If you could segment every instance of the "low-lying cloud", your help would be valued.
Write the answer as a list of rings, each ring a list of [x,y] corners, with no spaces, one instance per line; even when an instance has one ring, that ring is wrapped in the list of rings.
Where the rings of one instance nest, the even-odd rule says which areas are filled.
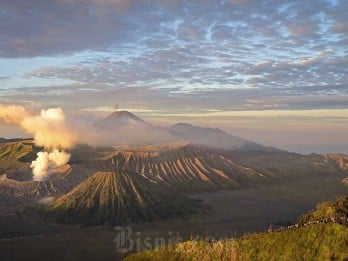
[[[35,145],[43,147],[43,150],[37,153],[37,157],[31,164],[32,171],[34,176],[33,179],[40,181],[48,177],[55,169],[68,163],[70,159],[70,154],[68,151],[73,148],[77,143],[95,146],[126,145],[141,145],[168,141],[172,138],[170,134],[160,128],[154,127],[129,114],[119,116],[115,115],[102,120],[88,117],[81,118],[65,115],[63,108],[55,108],[43,109],[39,112],[33,112],[22,106],[14,105],[4,105],[0,104],[0,119],[3,119],[6,123],[18,125],[27,133],[33,136]]]
[[[63,166],[68,163],[71,155],[63,150],[73,148],[77,140],[77,134],[67,121],[63,111],[61,108],[42,109],[39,114],[32,113],[23,106],[11,105],[0,105],[0,116],[6,123],[19,125],[24,131],[33,136],[36,145],[44,148],[42,152],[37,153],[37,158],[32,162],[31,166],[35,180],[44,180],[51,168]]]

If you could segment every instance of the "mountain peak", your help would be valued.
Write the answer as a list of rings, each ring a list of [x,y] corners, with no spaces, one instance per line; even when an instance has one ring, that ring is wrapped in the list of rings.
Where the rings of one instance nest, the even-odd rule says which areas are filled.
[[[156,218],[166,218],[171,216],[180,215],[188,213],[191,206],[191,201],[184,197],[176,197],[173,201],[173,192],[162,187],[158,184],[136,173],[130,172],[122,172],[107,171],[96,173],[87,179],[68,193],[57,199],[48,211],[48,215],[51,216],[59,222],[74,224],[80,223],[85,224],[121,224],[127,222],[150,221]]]
[[[114,112],[107,116],[106,119],[132,119],[132,120],[140,122],[144,122],[144,121],[132,113],[128,111],[114,111]]]

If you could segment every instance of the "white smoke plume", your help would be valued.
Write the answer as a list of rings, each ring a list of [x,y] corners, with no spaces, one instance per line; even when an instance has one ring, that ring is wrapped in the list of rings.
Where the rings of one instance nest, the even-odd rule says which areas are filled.
[[[63,166],[64,165],[69,162],[70,158],[70,154],[63,151],[60,151],[56,149],[52,151],[54,152],[50,152],[48,156],[49,161],[50,161],[57,167]]]
[[[14,105],[5,106],[0,104],[0,117],[7,123],[19,125],[29,134],[33,135],[35,144],[44,147],[44,151],[39,152],[36,159],[32,162],[31,166],[35,180],[43,180],[52,168],[61,166],[69,162],[70,154],[62,150],[72,148],[76,141],[78,136],[69,125],[61,108],[52,108],[45,110],[44,109],[38,114],[31,114],[25,107]]]
[[[50,108],[52,109],[42,110],[39,115],[25,117],[20,123],[21,127],[34,137],[35,145],[42,146],[48,149],[65,148],[65,149],[70,148],[73,146],[77,139],[76,135],[70,127],[69,127],[62,109],[60,108]]]
[[[40,181],[44,180],[53,168],[59,167],[64,165],[68,163],[70,159],[70,154],[67,153],[56,149],[51,152],[42,151],[37,153],[37,158],[32,163],[30,167],[32,168],[34,176],[34,180],[39,181]]]
[[[31,165],[30,166],[32,169],[34,176],[34,180],[40,181],[44,179],[47,173],[48,169],[49,161],[48,156],[48,152],[44,152],[42,151],[37,153],[37,157],[36,160],[32,161]]]
[[[65,115],[61,108],[57,108],[43,109],[40,111],[29,110],[22,106],[14,105],[6,105],[0,104],[0,118],[9,124],[15,124],[19,126],[29,134],[33,136],[35,144],[44,148],[43,151],[39,152],[36,159],[31,165],[35,180],[44,180],[55,168],[68,163],[71,155],[66,151],[73,148],[76,143],[86,143],[93,146],[105,146],[142,145],[169,142],[177,139],[172,134],[160,128],[156,128],[129,114],[121,111],[114,113],[103,119],[98,119],[88,115],[77,117]],[[118,110],[118,104],[113,109]]]

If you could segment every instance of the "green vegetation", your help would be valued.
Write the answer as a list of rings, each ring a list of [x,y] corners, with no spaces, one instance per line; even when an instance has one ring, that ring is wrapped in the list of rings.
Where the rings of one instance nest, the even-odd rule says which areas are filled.
[[[237,249],[239,260],[344,260],[348,258],[348,228],[342,225],[334,223],[328,224],[318,224],[300,228],[287,230],[280,232],[276,232],[260,234],[254,234],[244,237],[238,241]]]
[[[171,261],[178,260],[182,261],[197,260],[232,260],[236,259],[236,242],[232,240],[228,240],[230,241],[222,242],[208,243],[204,241],[189,241],[175,245],[142,252],[131,255],[123,260],[132,261],[142,260],[145,261],[159,261],[166,260]]]
[[[5,143],[0,143],[0,174],[3,174],[6,170],[11,169],[18,168],[24,165],[26,161],[26,157],[33,152],[33,146],[31,143],[15,142],[9,142]]]
[[[332,260],[348,260],[348,227],[344,225],[336,223],[321,223],[275,232],[257,233],[246,235],[238,239],[232,239],[210,243],[203,241],[190,241],[156,249],[142,252],[131,255],[125,259],[129,261],[140,260],[239,260],[243,261],[248,260]],[[301,217],[300,221],[305,222],[323,219],[333,217],[347,217],[348,209],[348,196],[343,196],[338,198],[335,202],[324,202],[317,205],[317,209]]]
[[[347,218],[348,216],[348,196],[342,196],[337,199],[337,200],[333,202],[327,201],[317,204],[316,209],[310,212],[303,215],[300,219],[299,223],[302,224],[306,223],[310,221],[314,221],[326,219],[345,217]]]
[[[238,240],[218,241],[214,243],[210,243],[202,241],[190,241],[172,246],[142,252],[134,254],[126,258],[127,261],[144,260],[228,260],[239,260],[243,261],[250,260],[344,260],[348,259],[348,228],[339,224],[331,223],[329,224],[320,224],[279,232],[262,233],[247,235]]]

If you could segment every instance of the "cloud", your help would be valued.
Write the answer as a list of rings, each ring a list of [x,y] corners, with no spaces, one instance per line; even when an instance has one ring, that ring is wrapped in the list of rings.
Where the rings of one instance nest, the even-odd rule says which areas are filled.
[[[35,142],[38,146],[42,146],[48,149],[61,148],[70,148],[76,143],[77,139],[77,135],[73,131],[67,122],[64,114],[62,108],[51,108],[46,110],[42,109],[39,115],[31,116],[27,116],[23,118],[20,124],[23,129],[34,137]]]
[[[348,120],[348,109],[340,110],[331,109],[325,110],[326,109],[313,110],[274,110],[259,110],[229,111],[206,112],[202,113],[174,113],[164,115],[170,117],[178,117],[176,116],[185,117],[220,117],[243,118],[275,118],[279,117],[312,118],[320,118],[325,119],[327,118]]]
[[[336,23],[333,27],[333,29],[336,31],[334,32],[345,34],[347,34],[348,30],[348,23]]]
[[[91,0],[86,1],[76,0],[53,0],[48,3],[36,0],[21,1],[17,0],[12,1],[4,0],[2,4],[0,32],[2,36],[0,47],[0,57],[30,57],[44,55],[53,55],[90,50],[106,50],[145,43],[147,38],[153,41],[162,39],[160,47],[165,49],[175,42],[181,44],[199,41],[198,45],[205,44],[209,37],[212,27],[217,26],[213,36],[216,40],[222,37],[230,43],[237,42],[243,48],[246,38],[250,43],[258,36],[266,36],[281,44],[283,39],[279,37],[279,29],[292,31],[296,37],[313,31],[305,42],[309,42],[314,37],[318,37],[319,41],[324,41],[337,32],[330,24],[337,24],[336,29],[345,23],[343,13],[345,6],[341,0],[338,5],[333,7],[328,1],[309,1],[297,2],[290,4],[285,1],[270,1],[266,5],[265,1],[244,0],[214,1],[179,1]],[[244,30],[228,30],[243,25]],[[168,29],[169,24],[175,25],[178,20],[182,23]],[[259,38],[262,42],[268,39]]]
[[[3,119],[6,123],[13,124],[21,124],[21,123],[29,114],[27,110],[24,107],[16,105],[10,105],[8,106],[0,104],[0,119]]]
[[[30,167],[32,168],[34,176],[34,180],[44,180],[52,167],[58,167],[64,165],[69,162],[70,155],[64,151],[60,151],[60,149],[71,149],[77,141],[77,132],[71,128],[66,120],[63,110],[59,108],[42,109],[40,114],[34,114],[28,111],[25,107],[17,105],[4,105],[0,104],[0,119],[4,119],[6,123],[15,124],[19,126],[29,134],[33,135],[35,144],[44,147],[45,151],[37,152],[37,158],[32,163]]]
[[[26,103],[34,101],[41,106],[64,107],[67,113],[75,110],[105,107],[118,101],[123,108],[147,109],[139,114],[149,118],[154,111],[163,115],[174,111],[189,112],[201,112],[209,109],[225,111],[246,110],[342,109],[347,108],[348,83],[347,36],[346,32],[347,18],[347,1],[312,0],[308,1],[252,1],[244,0],[210,1],[177,1],[161,0],[157,1],[67,0],[39,1],[2,0],[0,15],[0,53],[2,70],[1,77],[0,100]]]
[[[70,154],[66,153],[67,152],[56,150],[56,149],[51,152],[42,151],[37,153],[37,158],[33,161],[32,162],[30,166],[32,169],[34,177],[32,178],[36,181],[41,181],[46,179],[49,175],[52,170],[56,168],[64,165],[68,163],[70,159]]]
[[[258,1],[256,0],[230,0],[228,1],[232,4],[240,5],[238,4],[244,4],[255,3]]]

